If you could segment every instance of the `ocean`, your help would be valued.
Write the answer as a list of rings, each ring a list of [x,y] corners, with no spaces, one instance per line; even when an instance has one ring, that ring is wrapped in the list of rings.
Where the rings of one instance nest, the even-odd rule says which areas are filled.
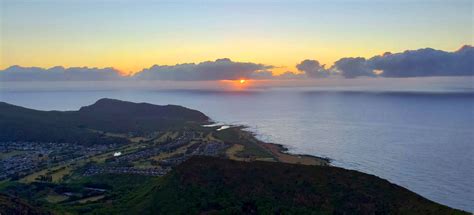
[[[375,175],[407,188],[431,200],[456,208],[474,212],[474,92],[470,90],[458,90],[450,91],[436,90],[392,91],[331,89],[306,87],[302,88],[289,87],[258,90],[227,91],[211,90],[114,89],[98,90],[87,89],[61,90],[0,90],[0,101],[35,109],[48,110],[73,110],[93,103],[100,98],[113,98],[130,101],[158,104],[176,104],[199,110],[211,117],[214,121],[229,124],[245,125],[263,140],[285,145],[294,153],[301,153],[330,158],[335,166],[356,170]]]

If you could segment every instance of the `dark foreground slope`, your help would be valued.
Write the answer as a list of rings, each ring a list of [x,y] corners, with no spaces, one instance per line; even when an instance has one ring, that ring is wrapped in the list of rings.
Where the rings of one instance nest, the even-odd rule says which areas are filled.
[[[120,142],[127,141],[122,139],[103,135],[99,132],[94,132],[95,130],[107,132],[124,133],[133,133],[139,135],[158,130],[182,126],[187,122],[203,122],[208,120],[207,116],[200,112],[179,106],[171,105],[162,106],[143,103],[135,103],[109,99],[100,99],[94,104],[84,107],[77,111],[38,111],[0,102],[0,141],[27,141],[50,142],[75,142],[92,144],[97,143]]]
[[[179,166],[160,183],[154,187],[147,187],[145,192],[131,200],[127,207],[131,212],[141,214],[192,214],[206,212],[222,212],[236,214],[240,213],[251,214],[271,213],[292,214],[296,213],[303,214],[463,214],[463,212],[451,209],[428,200],[406,189],[374,176],[354,171],[333,167],[311,166],[266,162],[242,162],[206,157],[194,157]]]
[[[0,214],[7,214],[5,215],[12,214],[17,214],[34,215],[38,215],[49,214],[49,213],[38,208],[30,205],[23,200],[17,198],[2,194],[0,194]]]
[[[273,162],[242,162],[210,157],[194,157],[179,165],[175,170],[163,177],[157,177],[123,174],[117,175],[109,174],[86,177],[63,184],[39,183],[19,185],[14,183],[0,191],[13,194],[28,200],[31,204],[56,214],[468,214],[428,200],[406,189],[374,176],[354,171],[333,167],[298,165]],[[97,188],[104,189],[97,200],[85,204],[80,197],[52,203],[42,200],[44,195],[59,194],[63,192],[83,193],[87,196]],[[38,210],[23,202],[19,210]],[[10,209],[14,208],[12,201],[6,201]]]

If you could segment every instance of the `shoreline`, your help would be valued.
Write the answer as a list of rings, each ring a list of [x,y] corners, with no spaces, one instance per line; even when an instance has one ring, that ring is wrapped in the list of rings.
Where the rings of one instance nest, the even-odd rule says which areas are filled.
[[[268,150],[280,162],[286,163],[290,163],[308,165],[331,166],[331,161],[329,158],[325,158],[311,155],[301,154],[294,154],[289,152],[288,148],[281,144],[274,143],[260,142],[259,144]]]
[[[212,121],[211,127],[230,126],[227,128],[232,128],[237,130],[241,135],[255,140],[255,144],[272,155],[277,162],[296,164],[309,165],[327,166],[331,166],[331,158],[320,157],[312,155],[304,154],[298,154],[289,152],[289,148],[282,144],[263,141],[258,138],[256,132],[248,130],[249,127],[245,125],[234,125],[222,123],[217,123]]]

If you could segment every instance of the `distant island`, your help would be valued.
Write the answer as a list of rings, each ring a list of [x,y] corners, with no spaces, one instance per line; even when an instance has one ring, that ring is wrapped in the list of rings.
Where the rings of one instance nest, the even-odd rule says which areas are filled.
[[[289,154],[284,146],[260,141],[242,126],[228,125],[214,125],[210,118],[198,111],[175,105],[162,106],[145,103],[135,103],[111,99],[101,99],[76,111],[38,111],[0,102],[0,213],[53,214],[204,214],[222,213],[227,214],[255,214],[259,213],[298,214],[375,214],[462,214],[466,213],[430,201],[404,188],[374,176],[331,166],[329,159],[306,155]]]

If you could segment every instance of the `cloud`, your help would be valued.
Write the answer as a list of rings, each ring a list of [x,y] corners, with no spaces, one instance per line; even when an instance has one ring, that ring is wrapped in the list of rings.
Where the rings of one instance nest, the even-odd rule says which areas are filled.
[[[136,74],[133,78],[141,80],[162,80],[185,81],[194,81],[217,80],[230,80],[255,78],[260,79],[267,77],[271,78],[273,74],[269,70],[274,66],[252,63],[234,62],[226,58],[218,59],[214,61],[208,61],[197,64],[192,63],[186,64],[179,64],[172,66],[163,66],[155,65]]]
[[[376,56],[368,60],[370,66],[374,69],[384,71],[381,74],[382,77],[416,77],[439,76],[470,76],[474,75],[474,48],[471,46],[465,46],[454,52],[446,52],[429,48],[410,51],[394,54],[388,53],[381,56]]]
[[[264,80],[267,79],[271,79],[275,77],[276,76],[274,76],[272,71],[264,70],[265,71],[260,71],[252,73],[251,74],[249,78],[252,79],[260,79]]]
[[[122,78],[117,70],[110,68],[99,68],[77,67],[66,68],[58,66],[47,69],[42,68],[38,67],[30,67],[12,66],[0,72],[0,81],[97,81],[114,80],[118,80]]]
[[[356,58],[343,58],[335,62],[331,69],[334,73],[339,73],[345,77],[348,78],[353,78],[361,76],[366,76],[373,77],[376,75],[373,71],[367,64],[368,64],[365,58],[358,57]]]
[[[331,68],[338,72],[346,78],[353,78],[361,76],[368,76],[395,77],[419,77],[442,76],[474,76],[474,47],[466,45],[454,52],[448,52],[429,48],[414,50],[409,50],[399,53],[386,53],[382,55],[373,57],[369,59],[361,58],[343,58],[339,60]],[[377,70],[381,74],[376,74]]]
[[[275,79],[290,80],[303,79],[307,76],[305,74],[301,74],[300,72],[299,74],[289,71],[287,71],[279,75],[275,76],[274,75]]]
[[[320,63],[316,60],[311,60],[307,59],[296,65],[296,68],[300,71],[305,73],[308,77],[313,78],[319,78],[328,77],[330,73],[330,71],[325,69],[325,65],[320,65]]]

